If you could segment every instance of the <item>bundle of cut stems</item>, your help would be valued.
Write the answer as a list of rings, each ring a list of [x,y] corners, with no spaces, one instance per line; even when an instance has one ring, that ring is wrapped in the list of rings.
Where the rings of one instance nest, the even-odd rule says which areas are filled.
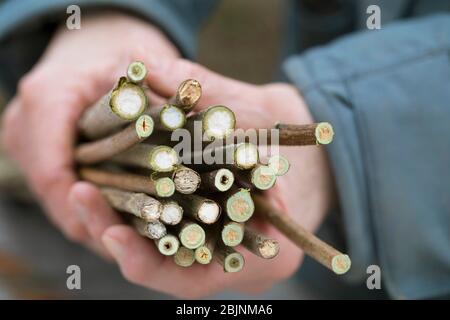
[[[273,188],[278,178],[286,174],[290,166],[288,159],[280,155],[273,155],[263,164],[260,159],[258,145],[273,144],[297,146],[327,144],[332,141],[334,133],[330,124],[326,122],[302,125],[280,123],[268,130],[256,129],[256,141],[235,130],[236,118],[232,110],[225,106],[214,106],[185,118],[187,114],[197,105],[202,93],[200,83],[192,78],[181,83],[175,95],[165,105],[147,108],[147,101],[143,87],[147,72],[142,62],[134,61],[127,70],[127,78],[121,78],[117,86],[86,112],[79,122],[80,133],[83,137],[93,141],[79,143],[75,153],[80,178],[101,187],[102,194],[115,210],[126,213],[131,223],[141,235],[153,240],[158,251],[164,256],[173,256],[174,263],[182,267],[189,267],[195,263],[208,264],[215,261],[221,265],[225,272],[239,272],[245,265],[244,256],[239,252],[242,247],[261,259],[275,259],[280,249],[278,241],[259,233],[247,223],[255,216],[263,219],[272,225],[314,259],[338,274],[346,273],[350,266],[350,258],[320,240],[297,224],[292,218],[279,212],[271,206],[260,192]],[[199,150],[179,154],[170,136],[171,132],[183,127],[193,134],[198,129],[202,136]],[[257,135],[265,133],[265,140]],[[88,167],[94,163],[99,167]],[[213,142],[209,146],[204,141]]]

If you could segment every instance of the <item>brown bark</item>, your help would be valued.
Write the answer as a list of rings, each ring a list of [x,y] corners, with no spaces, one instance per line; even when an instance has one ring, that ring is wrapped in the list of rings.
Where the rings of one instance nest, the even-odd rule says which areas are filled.
[[[78,163],[85,164],[92,164],[106,160],[118,154],[127,150],[141,142],[151,135],[153,128],[153,121],[151,117],[146,115],[142,115],[134,122],[129,125],[124,129],[108,137],[92,142],[83,143],[76,148],[75,153],[75,158]]]
[[[264,218],[278,229],[282,233],[300,248],[308,255],[337,274],[344,274],[349,270],[351,262],[349,257],[329,245],[318,238],[313,234],[309,232],[302,227],[289,216],[276,210],[269,202],[260,195],[254,195],[253,198],[255,205],[257,214]]]
[[[117,188],[123,190],[134,192],[142,192],[153,196],[157,196],[154,182],[150,178],[138,175],[125,173],[118,173],[105,170],[87,167],[82,167],[79,171],[80,178],[100,186]]]
[[[263,235],[258,233],[252,229],[247,226],[246,225],[242,244],[244,247],[254,254],[262,258],[267,259],[271,259],[278,255],[279,249],[279,245],[277,241],[269,238]]]

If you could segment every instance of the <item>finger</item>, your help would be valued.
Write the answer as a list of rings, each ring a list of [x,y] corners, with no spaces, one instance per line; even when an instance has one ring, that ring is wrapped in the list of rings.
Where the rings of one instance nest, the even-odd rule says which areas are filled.
[[[13,152],[30,184],[31,188],[50,216],[51,220],[61,227],[66,235],[73,240],[83,242],[88,240],[88,233],[77,216],[71,215],[67,203],[68,193],[72,185],[76,180],[72,155],[72,150],[75,138],[76,118],[75,106],[79,104],[80,97],[76,97],[69,89],[53,94],[48,94],[47,81],[41,81],[48,78],[47,74],[39,74],[32,77],[30,76],[21,82],[19,89],[21,103],[18,106],[17,117],[11,125],[15,128],[11,138],[13,145]]]
[[[279,267],[273,267],[273,261],[266,261],[254,256],[247,251],[239,248],[246,261],[246,266],[239,274],[225,274],[222,267],[214,261],[209,265],[194,265],[189,268],[182,268],[174,264],[171,257],[165,257],[160,254],[152,242],[140,236],[129,226],[122,225],[108,228],[102,238],[103,242],[118,263],[123,275],[130,281],[140,285],[184,298],[197,298],[230,288],[235,288],[249,292],[259,291],[270,286],[276,280],[283,278],[284,274],[280,274]],[[282,259],[278,264],[286,264],[286,260]],[[288,253],[284,258],[291,259]]]
[[[111,208],[97,188],[91,184],[86,182],[77,182],[72,187],[69,194],[69,205],[74,215],[77,215],[86,227],[91,237],[94,241],[96,243],[102,244],[101,239],[103,233],[110,226],[122,223],[122,221],[115,211]]]
[[[146,89],[145,92],[148,98],[150,107],[163,105],[164,104],[167,102],[167,98],[165,98],[157,94],[151,90],[150,89]]]
[[[235,96],[241,94],[242,90],[252,89],[253,86],[236,80],[224,77],[197,64],[184,59],[159,59],[159,56],[156,62],[149,58],[148,59],[149,68],[147,80],[149,86],[158,94],[167,98],[175,94],[178,87],[181,82],[190,78],[198,80],[202,86],[202,91],[201,106],[209,105],[219,103],[218,95],[222,101]]]
[[[121,271],[125,278],[134,283],[156,290],[184,298],[194,298],[203,296],[226,288],[233,278],[224,276],[223,271],[219,265],[213,264],[207,266],[201,265],[194,265],[189,268],[183,268],[174,264],[173,257],[164,257],[157,250],[155,244],[139,235],[129,226],[122,225],[108,228],[105,232],[102,238],[103,242],[120,266]]]

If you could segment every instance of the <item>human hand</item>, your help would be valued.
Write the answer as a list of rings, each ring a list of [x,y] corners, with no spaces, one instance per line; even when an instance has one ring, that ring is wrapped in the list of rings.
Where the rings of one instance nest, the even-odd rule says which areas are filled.
[[[77,122],[84,109],[93,103],[112,88],[118,77],[126,73],[127,64],[134,60],[145,61],[146,57],[159,57],[174,58],[178,56],[178,52],[160,31],[139,19],[119,13],[107,12],[84,17],[82,30],[67,30],[64,26],[59,30],[37,65],[20,81],[17,94],[9,104],[3,120],[3,142],[8,152],[21,168],[37,198],[41,202],[49,217],[68,237],[102,251],[101,235],[107,226],[120,222],[119,218],[110,208],[101,196],[98,190],[89,184],[77,182],[74,170],[73,154],[76,135]],[[103,212],[102,219],[95,219],[98,211]],[[89,229],[82,222],[90,218]]]
[[[263,233],[278,240],[280,245],[280,254],[274,260],[264,260],[243,249],[238,249],[244,254],[246,267],[238,273],[226,274],[218,264],[202,265],[197,264],[187,269],[182,269],[174,264],[172,260],[160,255],[153,243],[138,235],[131,227],[123,225],[109,227],[103,234],[103,241],[119,265],[125,277],[136,284],[186,298],[196,298],[227,289],[233,289],[249,292],[259,292],[266,289],[276,282],[286,278],[296,271],[303,257],[301,250],[288,240],[273,227],[259,222],[256,226]],[[203,88],[203,95],[196,112],[210,105],[222,104],[231,108],[237,114],[237,126],[244,129],[251,128],[271,128],[276,121],[304,124],[314,122],[303,100],[294,87],[286,84],[276,84],[257,86],[226,78],[185,60],[160,60],[149,62],[149,85],[155,92],[164,97],[169,97],[175,93],[178,84],[186,78],[198,79]],[[324,150],[320,147],[282,147],[279,151],[291,161],[291,169],[287,175],[279,178],[275,186],[267,192],[268,198],[275,206],[292,216],[307,230],[314,231],[322,221],[333,201],[332,179]]]

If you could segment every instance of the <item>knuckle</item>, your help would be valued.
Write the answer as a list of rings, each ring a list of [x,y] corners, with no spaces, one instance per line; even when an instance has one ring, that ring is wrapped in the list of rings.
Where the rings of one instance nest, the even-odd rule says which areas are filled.
[[[21,96],[26,96],[32,92],[33,92],[39,89],[43,84],[43,76],[41,72],[29,72],[31,73],[28,73],[19,81],[18,86],[18,91]]]
[[[24,113],[26,114],[33,111],[35,102],[35,97],[42,94],[46,87],[46,82],[45,75],[41,72],[30,72],[23,77],[19,82],[18,87],[18,93],[22,101],[22,105],[25,112]]]
[[[204,76],[204,72],[202,67],[198,64],[185,59],[180,59],[176,65],[175,66],[182,75],[189,78],[194,78],[202,82],[202,77]]]

